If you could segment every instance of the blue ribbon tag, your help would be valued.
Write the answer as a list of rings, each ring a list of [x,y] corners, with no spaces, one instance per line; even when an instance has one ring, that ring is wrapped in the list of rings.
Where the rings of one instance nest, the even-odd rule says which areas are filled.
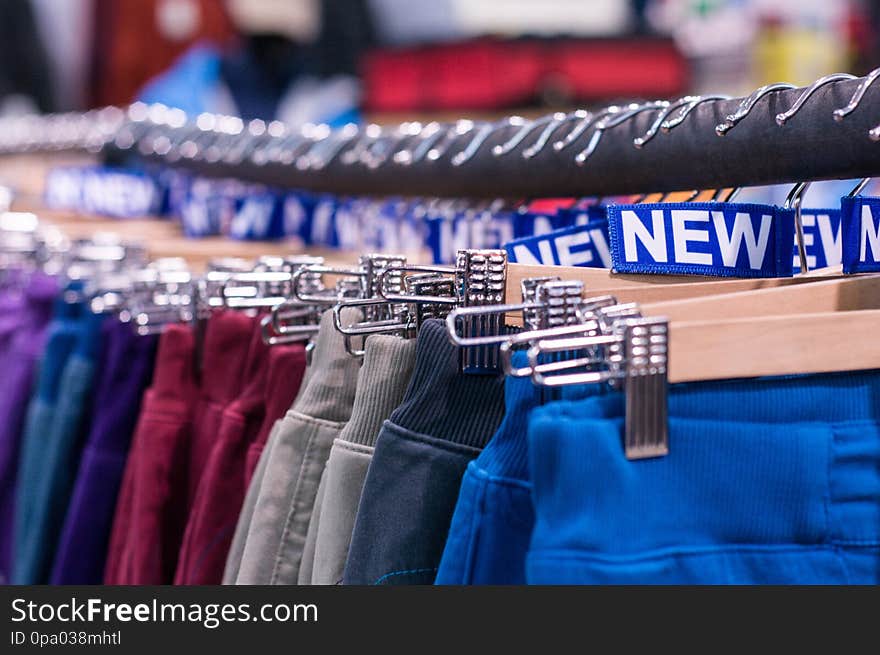
[[[541,235],[512,241],[504,244],[510,262],[525,264],[575,266],[599,268],[610,268],[612,263],[609,249],[608,228],[608,221],[596,220],[587,224],[557,230]]]
[[[274,240],[284,237],[283,222],[283,202],[278,194],[268,191],[259,192],[255,191],[244,196],[236,202],[236,212],[230,225],[229,236],[237,240]]]
[[[561,209],[554,213],[542,214],[527,211],[513,213],[513,238],[517,239],[543,235],[558,230],[586,223],[588,219],[588,214],[582,210]]]
[[[82,201],[82,192],[84,169],[76,167],[55,167],[49,171],[46,177],[44,193],[44,201],[47,207],[57,209],[79,209]]]
[[[237,200],[241,195],[243,185],[225,180],[216,180],[208,178],[194,178],[190,186],[189,191],[179,210],[184,234],[190,237],[199,237],[226,234],[235,217]]]
[[[793,273],[792,243],[794,232],[794,211],[766,205],[715,203],[708,202],[623,205],[612,205],[607,208],[609,225],[610,247],[614,272],[621,273],[671,274],[734,277],[790,277]]]
[[[837,265],[841,263],[842,250],[841,245],[841,211],[837,209],[803,209],[801,215],[804,237],[804,243],[807,255],[807,265],[809,270],[813,270]],[[799,270],[800,264],[797,242],[795,235],[793,264],[794,270]]]
[[[842,260],[844,273],[880,272],[880,198],[855,196],[857,197],[845,197],[841,199]]]
[[[339,242],[336,227],[335,213],[336,209],[336,201],[334,197],[328,194],[321,194],[314,206],[311,217],[310,233],[306,244],[333,248],[338,247]]]
[[[51,171],[47,177],[45,199],[48,206],[56,208],[74,209],[89,213],[119,218],[129,218],[160,215],[163,207],[165,194],[156,180],[145,172],[103,167],[87,167],[83,168],[61,168]]]

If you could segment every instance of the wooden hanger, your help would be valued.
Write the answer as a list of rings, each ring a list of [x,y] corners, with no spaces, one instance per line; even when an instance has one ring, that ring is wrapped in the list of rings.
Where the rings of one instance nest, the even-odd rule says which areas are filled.
[[[612,295],[620,302],[634,302],[645,304],[727,294],[801,285],[825,279],[834,279],[842,277],[842,266],[825,268],[788,278],[755,278],[751,279],[709,278],[702,276],[626,275],[613,274],[609,269],[577,267],[509,264],[506,287],[508,302],[517,302],[521,296],[521,281],[528,278],[556,276],[564,280],[583,281],[585,288],[584,297],[607,295]],[[507,325],[522,325],[522,312],[514,312],[507,315]]]
[[[645,316],[656,315],[667,316],[671,321],[714,320],[764,316],[880,309],[880,275],[861,275],[825,280],[816,278],[810,283],[700,297],[694,297],[671,301],[642,304],[642,311]]]
[[[683,382],[880,369],[880,349],[876,340],[880,327],[880,310],[854,311],[696,321],[672,321],[669,327],[669,352],[668,379],[670,383]]]

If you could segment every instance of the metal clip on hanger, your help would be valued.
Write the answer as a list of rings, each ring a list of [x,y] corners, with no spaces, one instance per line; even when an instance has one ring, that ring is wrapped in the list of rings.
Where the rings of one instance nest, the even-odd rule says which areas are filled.
[[[377,298],[379,285],[384,282],[384,273],[391,267],[405,265],[406,259],[403,255],[369,254],[360,256],[358,269],[327,269],[323,267],[310,267],[305,270],[312,273],[331,273],[342,274],[358,281],[358,294],[352,298],[335,298],[332,306],[335,328],[345,336],[345,346],[347,353],[360,358],[364,353],[363,349],[357,349],[352,345],[351,337],[366,334],[356,330],[363,322],[348,327],[342,323],[341,311],[346,308],[360,308],[366,322],[378,323],[387,328],[396,322],[400,322],[400,317],[405,309]],[[299,300],[319,299],[318,295],[304,295],[297,275],[293,288],[293,295]],[[400,289],[402,283],[399,276],[394,280],[395,288]]]
[[[579,281],[563,281],[558,277],[524,278],[521,283],[523,299],[521,303],[511,304],[496,304],[459,307],[451,311],[446,317],[447,329],[451,341],[458,347],[465,348],[478,346],[499,345],[508,341],[510,337],[501,330],[487,335],[465,336],[460,335],[458,329],[459,325],[466,326],[470,319],[500,316],[519,311],[523,314],[524,323],[529,329],[537,330],[557,325],[567,324],[575,319],[583,290],[583,283]]]
[[[462,303],[464,307],[486,306],[503,304],[505,299],[507,270],[507,253],[503,250],[466,250],[458,252],[457,267],[461,272],[461,283]],[[466,347],[461,350],[461,368],[463,372],[472,374],[495,373],[500,369],[497,347],[489,346]],[[505,324],[503,315],[492,314],[474,316],[464,320],[463,332],[465,338],[505,333]]]
[[[615,321],[610,334],[602,334],[597,336],[539,340],[528,351],[529,362],[533,370],[532,380],[539,385],[553,387],[575,384],[606,384],[626,393],[624,446],[627,459],[640,459],[668,455],[667,365],[668,361],[668,321],[664,318],[627,318]],[[587,371],[546,376],[541,371],[539,360],[541,354],[587,351],[591,365]],[[592,356],[598,351],[599,357]]]
[[[392,318],[366,320],[344,327],[341,318],[342,305],[334,306],[334,321],[338,330],[349,336],[366,336],[374,334],[396,334],[405,338],[412,338],[416,336],[424,321],[433,318],[444,318],[450,306],[442,300],[456,300],[456,292],[453,280],[436,273],[421,273],[405,277],[403,283],[408,294],[429,298],[429,301],[409,302],[389,302],[386,298],[380,297],[359,300],[349,305],[365,309],[378,306],[394,307]]]
[[[577,358],[574,353],[560,352],[549,362],[541,364],[534,368],[530,365],[517,369],[512,366],[512,352],[523,347],[530,347],[539,340],[543,339],[582,336],[594,336],[608,333],[613,321],[624,318],[641,318],[641,312],[635,303],[619,304],[614,296],[604,295],[581,300],[574,306],[575,312],[564,322],[525,331],[511,336],[500,347],[502,362],[505,373],[514,377],[531,377],[535,372],[548,373],[580,367],[593,364],[596,355],[592,354],[587,358]]]
[[[162,262],[155,262],[134,276],[129,295],[119,313],[120,320],[131,323],[136,333],[140,335],[160,334],[170,325],[194,320],[195,316],[193,300],[197,292],[197,282],[188,270],[171,268],[166,271]]]
[[[504,250],[467,249],[458,251],[455,266],[407,265],[389,267],[380,276],[377,295],[387,301],[428,305],[429,311],[439,315],[446,315],[446,309],[458,306],[472,307],[477,306],[484,307],[503,304],[506,291],[507,255]],[[455,292],[453,296],[437,295],[422,293],[415,288],[408,288],[406,293],[398,293],[388,287],[384,279],[391,275],[400,275],[406,273],[430,274],[436,277],[433,283],[440,284],[443,279],[445,285],[452,285]],[[463,348],[461,355],[461,371],[471,374],[495,373],[499,367],[497,349],[481,342],[480,346]],[[465,338],[505,334],[506,329],[502,315],[494,314],[490,316],[474,316],[465,321],[464,332]]]

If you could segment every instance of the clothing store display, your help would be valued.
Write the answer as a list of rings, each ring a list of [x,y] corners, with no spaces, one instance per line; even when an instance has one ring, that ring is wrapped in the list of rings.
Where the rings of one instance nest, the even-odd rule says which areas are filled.
[[[2,316],[10,319],[8,332],[4,325],[0,357],[0,370],[4,371],[6,390],[0,397],[0,582],[8,582],[11,564],[16,484],[26,409],[36,370],[38,358],[43,351],[47,325],[51,316],[52,305],[58,291],[57,282],[51,277],[36,273],[27,281],[23,292],[6,288],[0,292],[0,302],[3,306]]]
[[[529,423],[529,455],[536,519],[528,554],[527,581],[539,584],[876,584],[880,578],[880,541],[877,534],[880,440],[877,402],[880,380],[876,372],[675,385],[669,388],[670,453],[662,458],[628,462],[621,454],[620,435],[623,400],[618,394],[549,404],[534,411]]]
[[[46,433],[40,435],[40,462],[33,494],[34,509],[22,534],[21,550],[17,552],[13,580],[18,584],[44,584],[48,582],[56,550],[73,488],[88,425],[97,362],[102,344],[102,326],[106,317],[84,310],[76,326],[75,342],[58,382],[58,395],[53,416]]]
[[[79,329],[77,321],[81,307],[60,300],[55,303],[54,317],[47,330],[46,344],[38,366],[38,374],[34,392],[28,406],[22,436],[15,496],[15,512],[12,543],[13,563],[10,575],[10,581],[30,580],[33,574],[25,565],[24,553],[28,552],[34,517],[38,510],[36,502],[41,482],[44,459],[44,443],[54,423],[59,397],[59,389],[67,362],[76,346]]]
[[[249,527],[236,580],[237,584],[294,584],[297,580],[310,519],[313,511],[318,486],[333,442],[350,418],[355,394],[359,361],[345,351],[343,336],[334,328],[332,312],[327,311],[323,317],[312,357],[311,372],[299,397],[280,423],[270,443],[271,455],[261,480],[255,476],[251,484],[261,483]],[[350,321],[355,315],[354,310],[342,314]]]
[[[104,353],[98,366],[92,415],[92,425],[85,443],[54,562],[51,580],[52,584],[100,584],[102,580],[115,507],[143,395],[152,378],[157,337],[151,335],[141,336],[134,333],[130,324],[108,320],[104,327]]]
[[[219,584],[245,491],[242,461],[251,443],[264,420],[264,399],[268,362],[268,348],[263,342],[259,330],[252,329],[246,363],[243,370],[243,386],[236,400],[225,408],[190,511],[175,575],[175,584]]]
[[[271,348],[268,357],[265,391],[265,413],[262,424],[256,436],[249,445],[245,457],[244,484],[247,489],[267,441],[275,424],[291,406],[296,398],[304,378],[306,363],[305,347],[301,344],[281,345]]]
[[[460,372],[458,352],[447,336],[444,322],[430,319],[420,329],[416,349],[416,360],[409,386],[401,404],[384,424],[378,437],[361,496],[343,577],[343,584],[431,584],[436,576],[463,474],[468,464],[489,441],[503,417],[503,376],[469,376]]]
[[[0,581],[22,584],[207,585],[773,585],[880,584],[880,195],[876,195],[880,68],[862,78],[833,73],[804,88],[768,84],[746,97],[692,96],[524,117],[304,128],[244,116],[183,113],[160,105],[0,120],[0,172],[65,154],[101,153],[113,165],[63,166],[45,177],[52,212],[0,211],[0,367],[6,383],[0,405]],[[601,71],[608,87],[627,88],[642,50],[616,67],[603,62],[613,44],[597,44],[587,68],[569,40],[528,37],[513,43],[493,39],[425,48],[417,56],[449,98],[483,86],[484,102],[520,97],[543,74],[523,52],[555,53],[561,82]],[[280,113],[288,89],[326,109],[334,104],[304,90],[311,63],[307,46],[250,33],[239,59],[218,47],[201,72],[240,82],[229,96],[255,114]],[[486,64],[504,52],[504,66],[480,68],[463,81],[456,59],[436,55],[471,48]],[[116,217],[99,222],[112,233],[86,236],[95,224],[76,217],[90,207]],[[196,0],[168,0],[163,21],[202,6]],[[248,74],[249,62],[286,52],[263,77]],[[175,88],[195,101],[205,88],[181,76]],[[241,3],[265,26],[269,3]],[[343,12],[361,0],[326,0],[324,11]],[[175,220],[152,224],[134,217],[157,209]]]
[[[224,411],[234,400],[248,380],[246,366],[251,339],[256,323],[255,318],[241,313],[221,310],[212,314],[205,329],[204,348],[201,354],[201,361],[199,398],[194,409],[193,430],[189,447],[188,494],[187,511],[191,510],[196,498],[198,487],[214,448],[222,423]],[[255,368],[261,368],[260,358],[255,357],[258,363]]]
[[[436,579],[436,584],[525,584],[525,559],[534,519],[528,470],[527,443],[525,437],[528,416],[541,402],[541,392],[528,379],[507,378],[504,390],[506,413],[498,430],[478,457],[469,463],[465,472]],[[526,365],[525,353],[518,353],[513,362],[516,367]]]
[[[271,430],[265,447],[261,450],[257,464],[249,481],[243,504],[240,511],[224,568],[222,583],[228,585],[236,583],[240,570],[245,547],[247,544],[250,527],[254,514],[273,448],[276,435],[281,425],[280,419],[275,424]]]
[[[185,325],[173,325],[160,337],[153,380],[145,395],[130,451],[116,508],[104,576],[104,584],[172,584],[187,518],[186,503],[188,487],[188,459],[197,389],[195,377],[195,336],[191,328]]]
[[[316,503],[309,529],[309,537],[314,532],[313,553],[314,561],[309,567],[310,575],[304,574],[307,560],[305,554],[299,578],[299,584],[337,584],[341,583],[362,490],[382,424],[401,403],[410,380],[415,360],[415,341],[392,336],[376,335],[366,340],[364,360],[359,374],[351,419],[333,443],[319,489],[320,503]]]

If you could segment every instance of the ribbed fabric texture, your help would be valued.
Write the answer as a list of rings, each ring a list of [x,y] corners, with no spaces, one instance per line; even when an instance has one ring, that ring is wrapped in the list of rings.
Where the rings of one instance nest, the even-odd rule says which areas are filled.
[[[449,341],[443,320],[429,320],[422,326],[417,340],[415,368],[403,401],[382,427],[364,484],[343,576],[343,584],[430,584],[434,582],[465,469],[494,434],[504,414],[503,377],[467,375],[459,372],[459,351]]]
[[[382,424],[400,403],[407,388],[415,362],[415,342],[392,336],[372,335],[366,340],[364,360],[359,375],[351,419],[334,442],[320,484],[315,506],[309,526],[298,580],[300,584],[335,584],[341,581],[350,543],[359,502],[373,451],[373,446],[378,437]]]
[[[504,415],[503,394],[504,376],[464,375],[459,370],[459,351],[450,341],[443,320],[433,319],[425,322],[418,335],[415,367],[403,403],[391,414],[390,421],[411,431],[475,448],[483,448],[494,433]]]
[[[372,335],[366,341],[364,360],[358,376],[357,388],[350,420],[340,435],[338,439],[365,446],[374,446],[382,424],[400,404],[409,384],[415,363],[416,341],[398,337],[381,335]]]
[[[343,335],[334,328],[332,310],[322,316],[311,365],[303,388],[293,407],[281,421],[268,446],[271,451],[262,478],[254,477],[250,485],[259,484],[259,492],[249,524],[239,521],[236,531],[248,529],[236,578],[237,584],[296,584],[307,534],[319,483],[332,445],[351,415],[360,361],[345,351]],[[352,322],[360,315],[356,309],[342,311],[343,322]],[[230,549],[230,557],[238,557],[240,540],[237,534]],[[227,559],[226,573],[235,568],[235,564]]]
[[[553,403],[535,410],[529,422],[529,456],[536,518],[527,561],[527,582],[541,584],[812,584],[879,583],[880,572],[880,372],[873,372],[677,385],[669,388],[670,453],[665,457],[634,461],[625,459],[622,443],[624,394]]]
[[[498,431],[478,457],[469,464],[465,473],[435,583],[453,585],[476,584],[525,584],[525,561],[534,518],[528,475],[528,445],[526,431],[528,414],[540,404],[542,393],[529,378],[507,377],[505,385],[506,413]],[[525,352],[517,352],[513,359],[514,367],[526,365]]]
[[[333,422],[344,422],[349,420],[352,410],[357,379],[358,360],[345,351],[343,335],[334,327],[332,310],[328,310],[323,314],[310,365],[304,383],[304,387],[291,410],[315,418]],[[349,309],[342,312],[343,321],[355,321],[360,314],[357,310]]]

